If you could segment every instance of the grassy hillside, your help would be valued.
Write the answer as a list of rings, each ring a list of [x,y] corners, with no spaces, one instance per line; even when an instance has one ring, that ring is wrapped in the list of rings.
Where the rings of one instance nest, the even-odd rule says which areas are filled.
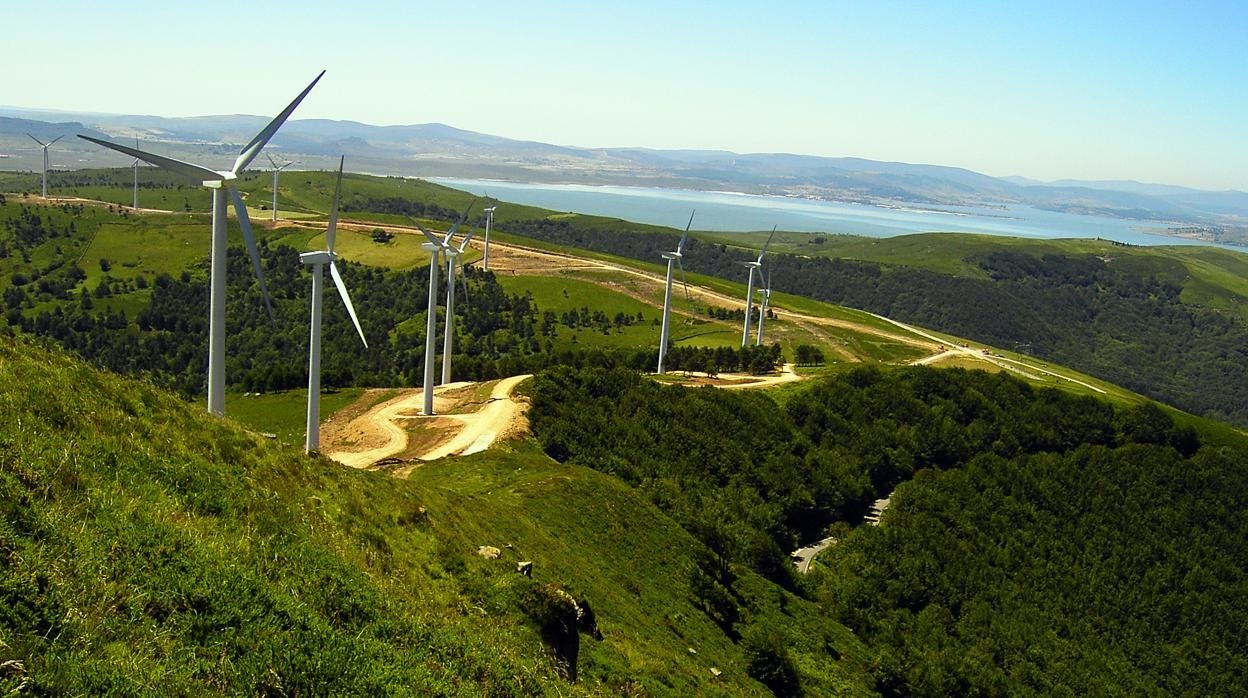
[[[530,446],[427,466],[407,481],[342,468],[240,429],[149,385],[111,375],[23,341],[0,338],[0,558],[0,663],[0,690],[26,687],[47,694],[96,694],[109,692],[568,695],[752,695],[764,690],[746,676],[747,651],[697,607],[684,581],[702,553],[701,545],[619,481],[586,469],[556,464]],[[788,624],[803,675],[824,693],[865,693],[864,649],[844,627],[822,619],[813,606],[745,572],[742,587],[750,623]],[[603,640],[580,634],[580,682],[569,687],[542,635],[559,629],[559,588],[590,605]],[[475,554],[481,544],[500,548],[502,559],[487,560]],[[514,573],[518,559],[535,561],[532,579]],[[812,660],[835,646],[844,660],[829,664]]]

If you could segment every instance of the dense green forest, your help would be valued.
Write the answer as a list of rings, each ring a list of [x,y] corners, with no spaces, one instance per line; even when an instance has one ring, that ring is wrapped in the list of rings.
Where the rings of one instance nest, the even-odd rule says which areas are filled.
[[[50,209],[22,206],[0,228],[0,260],[9,260],[3,321],[37,336],[46,337],[112,371],[148,377],[189,397],[203,392],[207,349],[208,276],[206,259],[176,274],[163,273],[112,278],[108,260],[74,260],[66,248],[81,241],[76,225],[99,225],[100,212],[79,206]],[[559,313],[538,308],[529,296],[507,294],[492,274],[468,266],[465,277],[469,292],[456,307],[454,380],[482,380],[535,371],[550,365],[628,366],[638,370],[653,367],[658,349],[645,347],[579,348],[555,340],[559,328],[608,334],[635,324],[655,321],[654,317],[606,313],[588,306]],[[370,346],[362,348],[333,289],[326,291],[323,343],[322,383],[328,387],[415,385],[423,363],[428,274],[425,268],[395,271],[345,262],[344,275]],[[232,390],[269,391],[305,386],[309,279],[293,247],[259,245],[275,315],[271,321],[264,312],[245,249],[232,246],[227,259],[227,369]],[[667,363],[671,369],[768,372],[783,360],[778,346],[738,349],[673,347]],[[111,302],[113,296],[144,296],[143,305],[129,314]],[[88,292],[84,264],[99,264],[101,275]],[[445,294],[445,277],[440,281],[439,298]],[[438,348],[444,324],[438,321]]]
[[[854,370],[798,390],[782,408],[765,395],[663,386],[623,370],[551,370],[533,383],[532,428],[540,444],[555,459],[603,470],[637,487],[713,551],[689,585],[711,618],[730,627],[741,610],[733,599],[733,566],[742,565],[820,600],[825,610],[857,630],[877,653],[875,688],[889,695],[1157,693],[1223,694],[1242,688],[1247,656],[1240,628],[1248,619],[1248,575],[1244,567],[1248,522],[1239,505],[1248,492],[1248,450],[1240,437],[1207,444],[1192,426],[1178,424],[1152,403],[1128,409],[1050,389],[1036,389],[1003,374],[917,368]],[[797,580],[785,553],[832,530],[843,537],[873,499],[893,491],[895,502],[879,527],[859,526],[830,554],[827,571]]]
[[[768,257],[775,290],[849,306],[1010,349],[1018,347],[1039,358],[1054,361],[1189,411],[1241,425],[1248,425],[1248,402],[1239,386],[1248,385],[1248,327],[1234,314],[1184,303],[1179,297],[1186,274],[1179,264],[1145,263],[1133,258],[1107,259],[1093,255],[1040,255],[1006,250],[982,254],[970,261],[987,273],[988,278],[952,276],[929,270],[851,260],[776,254]],[[630,224],[572,217],[508,221],[506,231],[555,243],[649,261],[675,244],[675,233],[638,232]],[[739,263],[753,259],[756,252],[695,240],[689,240],[684,260],[688,270],[733,280],[745,278]]]

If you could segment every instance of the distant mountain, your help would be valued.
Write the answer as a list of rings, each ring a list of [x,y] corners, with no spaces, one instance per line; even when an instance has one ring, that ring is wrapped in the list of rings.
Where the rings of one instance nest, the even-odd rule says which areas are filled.
[[[662,150],[643,148],[583,148],[520,140],[463,130],[442,123],[378,126],[353,121],[307,119],[290,121],[273,140],[270,147],[306,167],[328,167],[338,154],[347,154],[354,169],[386,175],[485,177],[513,180],[682,187],[785,195],[882,205],[917,205],[933,207],[1026,205],[1049,210],[1139,219],[1198,229],[1209,237],[1248,235],[1248,193],[1203,191],[1182,187],[1126,181],[1061,180],[1049,183],[1021,177],[996,178],[959,167],[779,153],[742,154],[712,150]],[[227,158],[230,149],[249,140],[268,120],[268,116],[236,115],[172,118],[146,115],[52,112],[0,106],[0,145],[9,145],[6,135],[28,130],[46,134],[76,133],[160,142],[173,157],[195,154],[208,160]],[[64,144],[79,166],[115,164],[113,156],[80,142]],[[31,166],[28,159],[8,161],[10,167]],[[41,117],[63,122],[46,123]]]
[[[45,143],[58,137],[72,138],[77,134],[82,134],[100,138],[108,138],[107,134],[87,127],[81,122],[69,122],[51,123],[43,121],[0,116],[0,137],[11,137],[25,139],[34,147],[39,147],[28,139],[28,135],[32,135]]]

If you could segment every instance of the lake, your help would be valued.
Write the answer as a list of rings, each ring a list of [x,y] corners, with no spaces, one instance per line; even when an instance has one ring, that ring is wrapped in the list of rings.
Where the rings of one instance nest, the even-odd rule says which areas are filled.
[[[773,196],[661,188],[523,183],[452,178],[429,178],[435,182],[480,195],[490,195],[511,202],[562,211],[614,217],[637,222],[683,228],[692,209],[697,209],[693,227],[698,230],[732,232],[770,230],[774,225],[785,231],[843,233],[875,237],[886,237],[923,232],[965,232],[1035,238],[1101,238],[1137,245],[1213,244],[1159,233],[1166,229],[1163,223],[1045,211],[1025,206],[987,207],[945,207],[941,210],[897,208]],[[1235,246],[1215,245],[1240,250]]]

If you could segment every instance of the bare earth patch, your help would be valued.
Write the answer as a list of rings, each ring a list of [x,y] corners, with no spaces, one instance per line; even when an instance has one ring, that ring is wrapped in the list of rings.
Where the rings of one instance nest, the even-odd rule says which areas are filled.
[[[512,395],[515,386],[530,376],[524,375],[503,379],[493,384],[455,383],[435,388],[433,417],[422,415],[423,389],[406,389],[390,398],[383,391],[368,391],[355,403],[340,411],[322,430],[323,453],[330,458],[351,467],[362,468],[374,467],[379,461],[400,462],[391,472],[397,476],[405,475],[420,462],[455,455],[465,455],[484,450],[500,439],[524,433],[528,424],[523,412],[528,404]]]

